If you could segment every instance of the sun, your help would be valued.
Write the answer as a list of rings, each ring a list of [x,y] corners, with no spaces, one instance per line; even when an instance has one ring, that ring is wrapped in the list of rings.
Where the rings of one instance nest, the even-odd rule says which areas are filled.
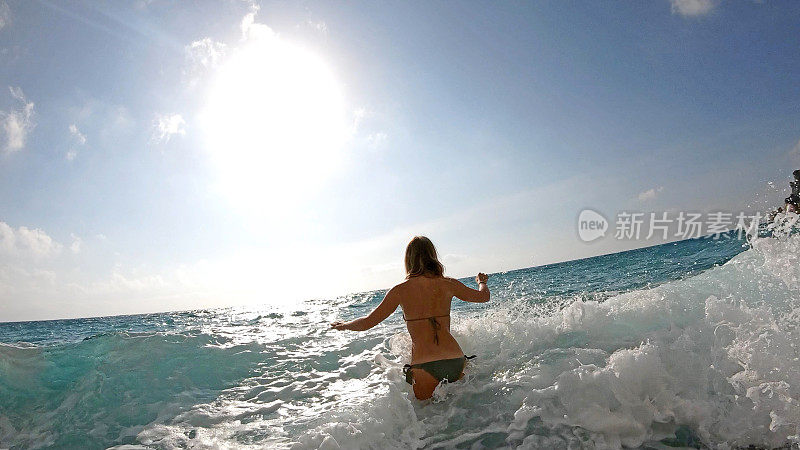
[[[273,35],[267,35],[249,41],[230,56],[218,70],[211,84],[204,109],[201,115],[205,141],[213,166],[218,172],[220,189],[232,200],[251,209],[256,205],[293,201],[320,186],[340,162],[342,147],[348,134],[342,90],[332,71],[321,57],[306,49]]]

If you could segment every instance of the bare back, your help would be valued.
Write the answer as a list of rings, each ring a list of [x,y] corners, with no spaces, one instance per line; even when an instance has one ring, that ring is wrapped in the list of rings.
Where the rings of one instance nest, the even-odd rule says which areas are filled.
[[[412,278],[397,286],[401,306],[412,342],[411,359],[412,364],[459,357],[465,354],[450,332],[450,316],[451,302],[457,289],[452,282],[461,283],[450,278],[420,276]],[[429,318],[434,318],[439,326],[435,326]]]
[[[462,349],[450,333],[450,310],[452,298],[456,297],[464,301],[481,303],[489,301],[490,293],[486,282],[489,276],[480,272],[476,277],[479,289],[471,289],[456,279],[439,276],[416,275],[389,290],[380,304],[368,315],[346,323],[338,322],[331,323],[331,327],[338,330],[347,330],[362,331],[372,328],[387,318],[400,306],[403,312],[412,342],[411,363],[415,365],[436,361],[460,358],[464,355]],[[436,376],[424,368],[408,366],[407,381],[413,384],[415,396],[420,399],[430,398],[437,385],[445,378],[454,380],[461,377],[449,378],[456,375]]]

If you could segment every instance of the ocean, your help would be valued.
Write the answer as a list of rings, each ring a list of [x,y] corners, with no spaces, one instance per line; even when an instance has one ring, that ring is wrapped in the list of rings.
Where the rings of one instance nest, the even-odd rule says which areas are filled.
[[[439,387],[432,401],[416,401],[400,370],[409,357],[410,343],[399,310],[382,324],[364,333],[329,331],[328,323],[366,314],[380,302],[385,290],[289,305],[203,310],[113,317],[0,324],[0,448],[283,448],[366,449],[463,448],[622,449],[797,447],[800,436],[800,235],[765,236],[748,242],[730,234],[719,240],[697,239],[575,261],[492,274],[489,283],[493,298],[486,305],[454,301],[452,332],[467,353],[475,355],[461,381]]]

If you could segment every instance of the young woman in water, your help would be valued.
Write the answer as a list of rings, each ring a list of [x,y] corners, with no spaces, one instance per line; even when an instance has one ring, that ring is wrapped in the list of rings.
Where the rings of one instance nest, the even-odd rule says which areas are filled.
[[[480,272],[476,277],[479,289],[471,289],[456,279],[444,277],[444,266],[439,262],[435,247],[427,237],[415,236],[407,246],[405,257],[406,281],[390,289],[381,303],[368,315],[346,323],[334,322],[330,326],[337,330],[363,331],[371,328],[383,321],[400,306],[412,341],[411,363],[404,368],[407,382],[412,385],[415,396],[421,400],[430,398],[438,384],[443,381],[455,381],[461,378],[467,358],[459,345],[450,333],[450,309],[453,296],[468,302],[487,302],[491,298],[487,284],[488,276]]]

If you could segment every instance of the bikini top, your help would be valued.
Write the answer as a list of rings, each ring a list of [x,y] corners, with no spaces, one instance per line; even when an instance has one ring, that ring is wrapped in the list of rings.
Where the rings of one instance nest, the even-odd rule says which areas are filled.
[[[434,342],[438,345],[439,342],[438,337],[438,331],[441,327],[441,324],[435,318],[442,317],[449,317],[449,313],[445,315],[440,315],[427,317],[423,318],[413,319],[407,319],[403,312],[403,317],[406,322],[409,322],[423,320],[429,320],[433,329],[434,335]]]

